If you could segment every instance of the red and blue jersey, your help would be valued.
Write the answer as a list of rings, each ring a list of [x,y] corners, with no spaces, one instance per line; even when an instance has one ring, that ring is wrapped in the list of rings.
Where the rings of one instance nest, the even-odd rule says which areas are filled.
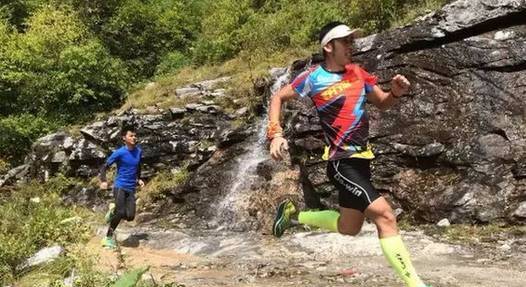
[[[367,112],[365,108],[366,96],[371,91],[378,80],[356,64],[346,65],[344,72],[338,73],[329,72],[320,65],[311,68],[301,74],[292,82],[292,86],[300,96],[310,98],[316,107],[329,149],[328,159],[332,160],[353,157],[368,150],[368,141],[369,125]]]

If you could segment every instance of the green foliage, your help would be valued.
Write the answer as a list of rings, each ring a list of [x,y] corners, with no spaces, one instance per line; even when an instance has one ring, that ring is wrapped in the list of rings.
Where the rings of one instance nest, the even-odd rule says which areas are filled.
[[[90,116],[95,112],[106,110],[120,103],[124,96],[127,85],[126,70],[120,61],[112,58],[99,41],[93,38],[88,34],[85,26],[76,18],[74,13],[67,8],[59,9],[44,7],[33,15],[28,21],[28,27],[26,33],[17,33],[13,32],[7,36],[6,46],[0,51],[0,67],[4,68],[0,76],[0,83],[4,84],[0,90],[0,98],[10,100],[0,103],[0,112],[5,115],[11,113],[29,113],[38,114],[68,122],[78,121]],[[8,26],[4,24],[3,30],[9,30]]]
[[[170,51],[177,51],[184,52],[195,36],[198,26],[199,18],[189,12],[193,5],[185,5],[187,1],[173,1],[168,0],[156,1],[129,0],[124,2],[102,28],[102,38],[113,54],[125,60],[135,75],[141,78],[152,76],[162,56]]]
[[[432,8],[436,9],[446,2],[446,0],[407,1],[395,0],[345,1],[298,0],[300,1],[286,0],[260,1],[250,0],[237,1],[228,0],[220,0],[212,3],[207,9],[201,25],[201,34],[193,45],[193,61],[198,64],[209,63],[216,63],[234,57],[242,52],[250,58],[258,60],[268,57],[274,53],[288,49],[317,45],[319,29],[325,24],[331,21],[341,21],[355,27],[361,28],[368,33],[378,32],[390,28],[394,24],[398,23],[409,14],[412,18],[419,16],[412,11],[421,11],[420,7]]]
[[[201,33],[193,48],[193,60],[198,64],[213,62],[218,62],[226,59],[231,58],[239,52],[241,48],[241,42],[239,33],[242,26],[247,22],[249,18],[254,12],[250,6],[251,0],[245,0],[237,1],[229,0],[221,0],[212,2],[205,12],[207,16],[203,19],[201,27]]]
[[[149,266],[147,267],[137,268],[133,270],[129,271],[124,274],[115,282],[114,287],[132,287],[136,286],[138,282],[141,278],[141,276],[149,270]]]
[[[74,245],[66,246],[66,250],[65,254],[55,260],[28,273],[18,280],[16,286],[24,287],[25,286],[38,286],[61,287],[65,287],[70,285],[64,284],[64,278],[74,275],[73,286],[78,287],[111,286],[112,282],[111,276],[99,270],[99,259],[97,256],[90,254],[82,244],[76,244]]]
[[[7,200],[0,202],[0,284],[6,284],[12,281],[21,272],[17,268],[23,261],[41,248],[55,244],[63,246],[83,241],[87,239],[89,229],[87,225],[71,222],[61,222],[65,219],[77,216],[74,211],[61,205],[61,200],[59,196],[74,181],[59,177],[45,184],[37,183],[31,183],[16,189]]]
[[[317,42],[319,30],[323,25],[331,21],[344,21],[345,16],[348,12],[342,9],[342,5],[337,1],[312,1],[302,0],[298,1],[286,0],[281,1],[269,1],[264,5],[240,28],[241,46],[249,54],[259,53],[266,57],[278,51],[282,51],[288,48],[296,48],[305,46],[309,46]]]
[[[156,76],[160,76],[168,74],[172,74],[178,71],[185,66],[189,65],[191,61],[188,56],[178,51],[170,52],[163,56],[160,63],[157,67]]]
[[[48,133],[57,128],[56,123],[49,122],[39,117],[34,116],[30,114],[23,114],[15,116],[10,116],[6,118],[0,119],[0,133],[3,137],[0,137],[0,153],[6,160],[15,164],[20,163],[25,155],[29,150],[33,141],[39,137]]]
[[[25,26],[25,22],[28,16],[35,10],[47,0],[0,0],[0,10],[1,12],[9,22],[20,30],[24,30]]]
[[[448,0],[424,0],[422,1],[407,1],[401,9],[401,13],[391,22],[391,27],[403,26],[408,24],[415,20],[416,17],[422,16],[438,9],[450,1]]]
[[[102,32],[102,27],[108,23],[109,19],[115,15],[118,9],[126,0],[92,0],[88,1],[84,0],[67,0],[73,8],[74,6],[77,10],[81,20],[94,32],[98,35]]]
[[[353,26],[363,28],[368,32],[376,32],[390,27],[395,24],[402,24],[430,9],[436,9],[448,0],[403,1],[399,0],[371,0],[367,1],[275,0],[268,1],[252,0],[156,0],[20,0],[10,1],[0,0],[0,71],[0,116],[21,113],[39,114],[52,119],[58,118],[69,123],[77,123],[89,118],[93,113],[110,110],[121,103],[131,82],[137,83],[153,75],[164,75],[176,72],[190,64],[212,64],[239,56],[251,65],[277,53],[302,47],[316,47],[319,27],[330,21],[340,20]]]

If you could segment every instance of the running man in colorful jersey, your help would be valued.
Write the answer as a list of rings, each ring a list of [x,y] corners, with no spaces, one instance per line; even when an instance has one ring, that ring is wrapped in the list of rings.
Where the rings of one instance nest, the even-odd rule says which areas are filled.
[[[134,220],[136,209],[135,193],[137,184],[143,188],[144,183],[140,178],[140,164],[142,153],[141,148],[137,146],[137,138],[135,130],[131,127],[124,127],[121,132],[122,138],[125,144],[121,147],[113,152],[101,168],[99,177],[101,182],[99,187],[103,190],[107,190],[108,186],[106,175],[107,170],[112,164],[117,163],[117,172],[113,188],[113,193],[115,200],[115,204],[110,204],[110,208],[105,218],[106,221],[109,225],[106,236],[102,241],[102,245],[107,248],[112,249],[116,247],[116,243],[113,237],[115,230],[122,219],[129,221]]]
[[[368,146],[368,117],[365,105],[368,101],[383,110],[397,103],[399,98],[408,92],[410,83],[403,75],[396,75],[391,79],[391,92],[385,92],[376,85],[376,78],[357,65],[350,62],[353,43],[357,30],[352,30],[341,22],[333,22],[322,27],[319,38],[325,61],[320,65],[312,67],[298,76],[291,84],[284,87],[271,98],[269,124],[267,136],[271,142],[270,153],[274,159],[282,159],[283,154],[288,148],[287,140],[283,136],[279,121],[282,103],[297,97],[309,97],[315,105],[328,146],[328,155],[327,175],[338,191],[340,210],[306,211],[298,212],[296,221],[290,218],[296,214],[296,208],[289,199],[279,205],[272,233],[279,238],[284,230],[296,222],[348,235],[357,235],[361,230],[365,217],[369,218],[377,227],[381,247],[387,260],[408,287],[421,287],[426,286],[419,277],[412,265],[409,254],[399,234],[396,219],[388,202],[375,189],[371,183],[370,161],[375,157]]]

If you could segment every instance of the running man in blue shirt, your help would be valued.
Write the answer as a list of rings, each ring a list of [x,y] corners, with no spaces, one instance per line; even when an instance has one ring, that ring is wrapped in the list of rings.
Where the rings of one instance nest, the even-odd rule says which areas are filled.
[[[110,209],[106,215],[105,219],[109,226],[106,236],[102,241],[102,245],[107,248],[112,249],[117,247],[113,235],[115,230],[122,219],[129,221],[133,220],[135,216],[136,203],[135,198],[135,193],[137,184],[143,188],[144,183],[140,178],[140,166],[142,151],[137,145],[137,138],[135,130],[131,127],[124,127],[121,132],[122,138],[125,144],[121,147],[113,152],[102,167],[99,177],[101,182],[99,187],[103,190],[108,189],[108,183],[106,177],[106,171],[112,164],[117,163],[117,172],[113,188],[113,192],[115,200],[115,204],[110,204]]]

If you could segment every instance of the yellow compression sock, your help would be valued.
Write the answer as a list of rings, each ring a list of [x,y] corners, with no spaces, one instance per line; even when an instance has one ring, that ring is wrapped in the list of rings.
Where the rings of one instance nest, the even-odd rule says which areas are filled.
[[[299,212],[298,219],[298,223],[318,227],[329,231],[338,232],[338,220],[340,215],[339,212],[332,210],[325,210],[321,211],[305,211]]]
[[[397,235],[384,238],[380,238],[380,244],[384,254],[390,264],[401,279],[405,282],[407,287],[421,287],[426,286],[421,280],[417,274],[411,262],[409,254],[402,240],[400,235]]]

